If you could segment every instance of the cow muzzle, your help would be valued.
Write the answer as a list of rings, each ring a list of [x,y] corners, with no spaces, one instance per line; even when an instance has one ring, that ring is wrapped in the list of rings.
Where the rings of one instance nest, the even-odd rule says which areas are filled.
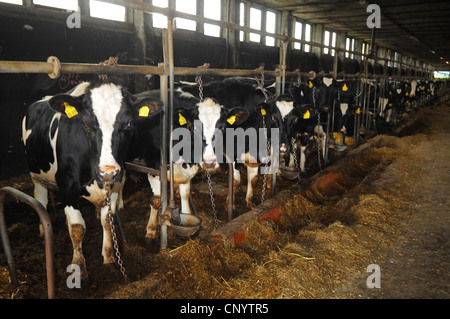
[[[210,160],[206,161],[206,160],[202,162],[202,168],[206,170],[210,170],[215,169],[217,164],[215,160]]]
[[[119,167],[115,166],[108,165],[106,166],[105,166],[97,168],[97,173],[101,181],[106,183],[109,182],[113,182],[118,175],[119,175],[120,169]]]

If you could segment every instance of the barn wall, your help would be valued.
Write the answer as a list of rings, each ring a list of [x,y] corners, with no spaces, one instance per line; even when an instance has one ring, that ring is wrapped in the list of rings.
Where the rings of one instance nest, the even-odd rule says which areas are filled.
[[[92,18],[87,15],[85,5],[81,9],[81,28],[68,29],[66,21],[70,13],[65,11],[38,7],[26,8],[1,4],[0,9],[0,60],[25,61],[46,61],[49,56],[57,56],[61,62],[86,63],[98,63],[112,56],[118,57],[120,64],[158,65],[163,59],[162,39],[161,30],[151,28],[151,16],[145,13],[143,17],[134,16],[134,11],[128,11],[127,16],[130,22],[124,23]],[[63,74],[59,79],[51,80],[46,74],[0,74],[0,179],[22,173],[26,170],[21,139],[21,123],[27,106],[46,95],[51,95],[67,91],[83,80],[95,79],[97,75],[73,74]],[[280,62],[279,48],[248,42],[227,43],[225,37],[219,38],[210,37],[197,32],[178,30],[174,32],[174,45],[175,65],[181,67],[195,67],[208,63],[214,68],[228,68],[255,69],[262,65],[268,70],[274,70]],[[303,72],[324,70],[330,72],[333,68],[333,57],[329,56],[295,50],[288,45],[287,70],[299,69]],[[124,75],[119,77],[128,85],[131,92],[159,88],[159,77]],[[362,68],[357,61],[339,57],[338,72],[355,73],[360,72]],[[195,76],[176,77],[176,80],[194,81]],[[146,37],[144,48],[137,37]],[[220,78],[205,77],[204,81],[216,80]],[[140,18],[144,25],[136,25]],[[237,31],[231,38],[236,39]]]

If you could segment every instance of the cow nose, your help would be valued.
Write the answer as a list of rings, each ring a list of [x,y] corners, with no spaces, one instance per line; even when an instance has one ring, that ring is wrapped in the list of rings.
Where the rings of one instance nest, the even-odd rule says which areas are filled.
[[[204,160],[202,164],[202,167],[205,169],[214,169],[216,165],[216,161],[214,160]]]
[[[114,181],[114,179],[118,174],[120,170],[121,169],[115,166],[106,165],[108,166],[99,167],[97,170],[97,172],[100,178],[103,182],[110,182]]]

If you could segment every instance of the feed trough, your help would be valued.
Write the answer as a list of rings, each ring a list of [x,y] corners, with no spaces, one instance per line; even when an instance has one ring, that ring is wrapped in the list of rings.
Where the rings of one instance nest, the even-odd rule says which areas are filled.
[[[172,219],[170,221],[170,225],[175,233],[179,236],[186,237],[194,235],[201,227],[202,220],[196,216],[190,214],[178,213],[174,211]]]
[[[296,167],[286,166],[283,161],[283,164],[281,165],[280,172],[282,177],[288,180],[294,180],[298,178],[301,172],[301,169]]]

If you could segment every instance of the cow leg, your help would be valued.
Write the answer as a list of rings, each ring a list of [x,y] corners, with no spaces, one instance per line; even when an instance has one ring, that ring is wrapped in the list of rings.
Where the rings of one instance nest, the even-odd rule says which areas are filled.
[[[148,179],[153,193],[150,204],[151,208],[149,220],[146,227],[146,233],[145,238],[151,239],[156,238],[157,233],[158,215],[161,205],[161,191],[160,180],[158,176],[154,176],[148,175]]]
[[[301,145],[300,152],[300,166],[301,172],[305,172],[306,170],[305,166],[306,160],[306,146]]]
[[[253,189],[257,182],[258,173],[259,167],[257,166],[255,167],[247,166],[247,181],[248,179],[246,197],[247,207],[252,208],[252,209],[256,206],[253,201]]]
[[[104,260],[103,264],[111,264],[116,261],[112,239],[111,226],[109,218],[109,206],[105,206],[101,208],[100,213],[101,222],[103,229],[103,236],[102,255]],[[122,182],[115,184],[110,196],[111,210],[111,214],[114,219],[117,206],[117,203],[120,196],[120,192],[123,186]],[[119,230],[116,226],[115,231]],[[117,233],[115,238],[118,238]]]
[[[82,245],[85,235],[86,228],[84,219],[82,217],[80,211],[72,206],[66,206],[64,209],[66,216],[68,228],[73,247],[73,253],[72,264],[76,264],[80,267],[82,279],[87,279],[88,275],[87,273],[85,259],[83,255],[82,249]]]
[[[180,197],[181,199],[181,212],[187,214],[192,214],[189,201],[190,194],[190,190],[191,184],[189,180],[187,183],[184,183],[178,184]]]
[[[235,162],[233,162],[233,189],[232,198],[230,199],[228,195],[226,201],[228,208],[228,204],[229,200],[232,200],[233,209],[236,209],[235,202],[235,197],[236,191],[240,184],[241,180],[241,178],[240,171],[236,169],[235,164]]]

